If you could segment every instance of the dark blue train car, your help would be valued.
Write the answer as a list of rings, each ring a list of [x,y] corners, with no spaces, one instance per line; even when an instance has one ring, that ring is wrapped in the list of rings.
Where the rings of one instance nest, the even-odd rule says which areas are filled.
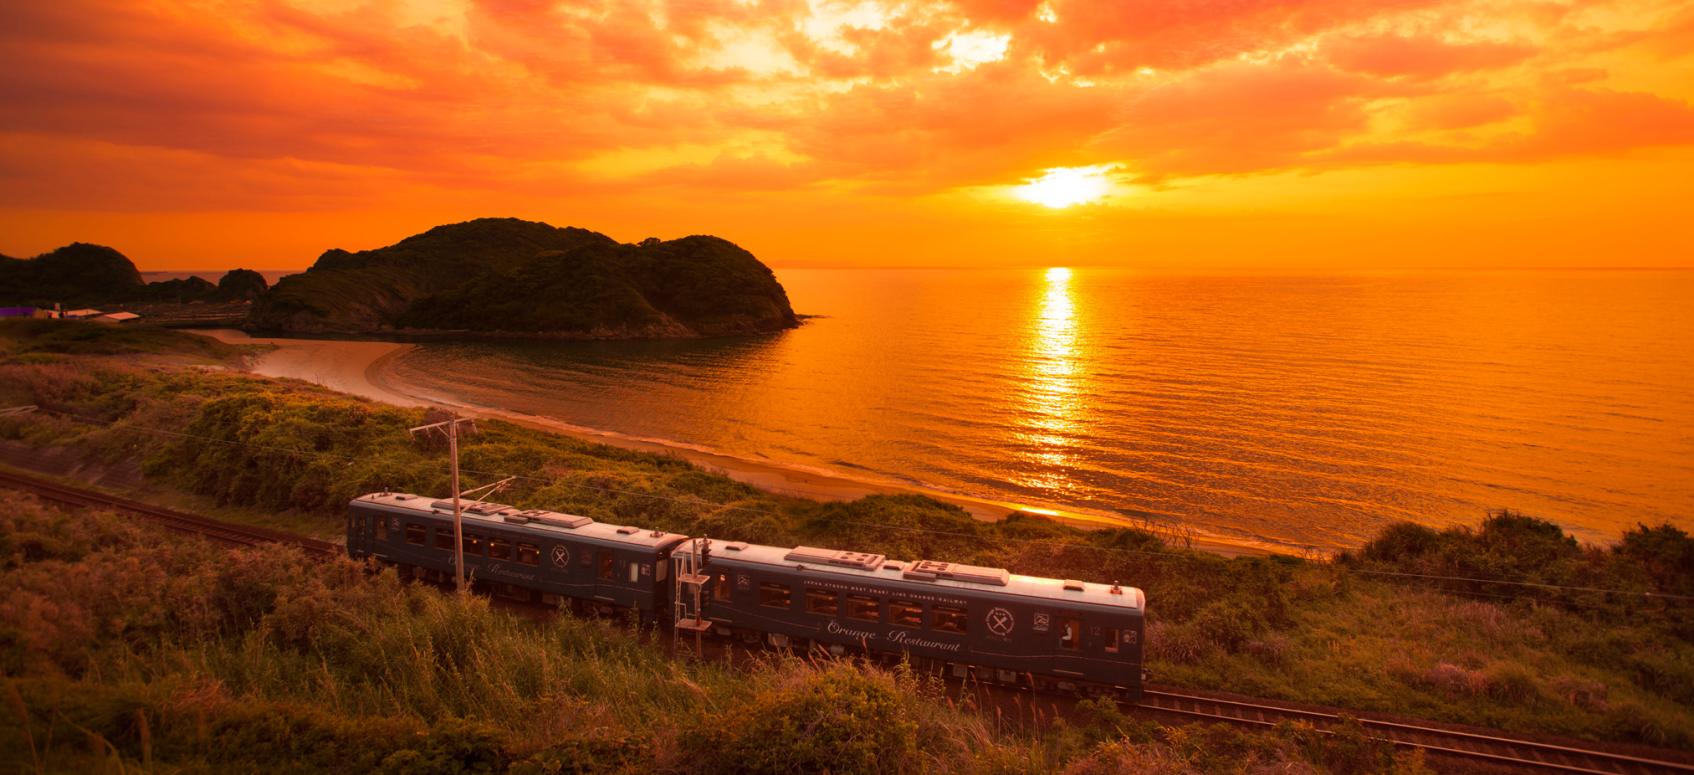
[[[907,655],[917,663],[993,682],[1037,688],[1107,690],[1135,696],[1142,682],[1144,594],[1137,588],[1013,575],[1004,570],[930,561],[890,561],[881,555],[803,547],[783,548],[712,540],[693,577],[701,580],[700,625],[725,634],[761,634],[777,646],[815,646],[839,653],[850,651]]]
[[[672,550],[687,538],[679,534],[595,522],[585,517],[541,510],[520,510],[498,504],[466,502],[462,510],[466,573],[475,582],[494,585],[499,593],[561,605],[568,602],[578,609],[634,609],[649,617],[669,614],[671,583],[667,578]],[[454,579],[452,502],[401,493],[373,493],[350,502],[347,526],[347,552],[354,558],[372,557],[398,566],[404,573],[442,581]]]

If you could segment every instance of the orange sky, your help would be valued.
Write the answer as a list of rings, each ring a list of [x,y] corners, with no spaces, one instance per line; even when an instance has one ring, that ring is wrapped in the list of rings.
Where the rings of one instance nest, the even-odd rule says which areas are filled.
[[[327,247],[374,248],[436,224],[495,214],[594,228],[626,241],[709,232],[734,240],[776,266],[1120,265],[1156,269],[1380,267],[1694,266],[1694,0],[1475,1],[1471,0],[962,0],[953,3],[809,0],[666,0],[549,3],[545,0],[113,0],[0,2],[0,252],[25,257],[77,239],[113,245],[147,268],[304,267]],[[1051,209],[1018,187],[1059,167],[1095,200]]]

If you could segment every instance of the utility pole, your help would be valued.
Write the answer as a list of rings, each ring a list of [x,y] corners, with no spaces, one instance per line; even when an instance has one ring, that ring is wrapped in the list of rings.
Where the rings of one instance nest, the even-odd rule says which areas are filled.
[[[459,426],[463,424],[469,425],[471,433],[476,433],[474,419],[460,418],[455,411],[448,420],[415,427],[409,430],[415,438],[421,433],[427,434],[432,431],[440,432],[448,439],[451,464],[451,486],[453,503],[456,591],[461,594],[468,593],[464,567],[462,518],[458,450]]]

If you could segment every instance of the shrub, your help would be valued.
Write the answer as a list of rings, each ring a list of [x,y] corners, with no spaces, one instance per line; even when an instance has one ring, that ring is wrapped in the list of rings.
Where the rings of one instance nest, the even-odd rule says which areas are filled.
[[[1552,693],[1572,705],[1581,708],[1595,710],[1605,710],[1608,693],[1608,686],[1601,682],[1579,677],[1566,675],[1557,677],[1550,682],[1549,688]]]
[[[1385,563],[1398,563],[1425,556],[1437,550],[1441,543],[1441,535],[1434,529],[1420,524],[1408,522],[1397,522],[1383,529],[1378,536],[1367,543],[1359,551],[1360,556],[1367,560]]]
[[[1469,670],[1457,665],[1443,662],[1436,665],[1423,672],[1418,678],[1423,683],[1452,695],[1464,695],[1475,696],[1483,693],[1488,688],[1488,679],[1479,671]]]
[[[726,715],[713,714],[684,736],[683,746],[702,772],[749,773],[829,772],[836,773],[880,773],[910,771],[915,763],[917,729],[890,677],[836,663],[802,680],[761,692],[751,703]]]
[[[1086,756],[1072,763],[1063,770],[1063,775],[1118,775],[1122,773],[1143,773],[1147,775],[1183,775],[1196,771],[1187,761],[1168,748],[1160,746],[1138,746],[1125,740],[1105,743],[1097,747]]]
[[[1146,636],[1143,654],[1144,660],[1155,663],[1164,662],[1179,664],[1193,664],[1201,662],[1217,650],[1215,642],[1202,634],[1196,626],[1188,623],[1175,624],[1156,619],[1146,625]]]
[[[650,741],[634,737],[619,737],[608,739],[572,739],[557,743],[514,764],[509,771],[513,775],[586,775],[602,773],[648,773],[654,770],[652,745]]]
[[[1230,653],[1238,652],[1246,642],[1266,629],[1266,623],[1259,609],[1252,604],[1237,597],[1231,596],[1205,606],[1196,616],[1193,623],[1198,632]]]
[[[1287,636],[1280,633],[1271,633],[1252,639],[1245,644],[1244,651],[1265,665],[1273,667],[1281,667],[1288,664],[1289,654],[1293,646],[1292,640]]]
[[[1541,696],[1539,684],[1535,676],[1526,668],[1518,664],[1501,663],[1490,666],[1484,673],[1486,693],[1498,702],[1515,705],[1526,705],[1535,703]]]

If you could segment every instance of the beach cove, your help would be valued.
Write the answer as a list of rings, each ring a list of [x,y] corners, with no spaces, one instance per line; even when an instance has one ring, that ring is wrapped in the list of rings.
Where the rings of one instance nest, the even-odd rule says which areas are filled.
[[[470,417],[497,419],[535,429],[637,451],[673,455],[704,469],[772,493],[823,501],[849,501],[875,494],[916,494],[957,506],[981,521],[997,521],[1019,512],[1077,527],[1148,527],[1109,515],[1001,501],[844,475],[803,466],[752,460],[690,445],[587,427],[544,416],[473,404],[423,389],[395,377],[390,365],[418,345],[402,342],[256,337],[234,329],[214,329],[194,331],[230,345],[260,345],[270,348],[250,358],[246,369],[261,376],[305,381],[347,394],[397,406],[412,407],[440,406]],[[1163,533],[1166,540],[1189,544],[1192,548],[1226,556],[1270,554],[1270,548],[1194,533]]]

